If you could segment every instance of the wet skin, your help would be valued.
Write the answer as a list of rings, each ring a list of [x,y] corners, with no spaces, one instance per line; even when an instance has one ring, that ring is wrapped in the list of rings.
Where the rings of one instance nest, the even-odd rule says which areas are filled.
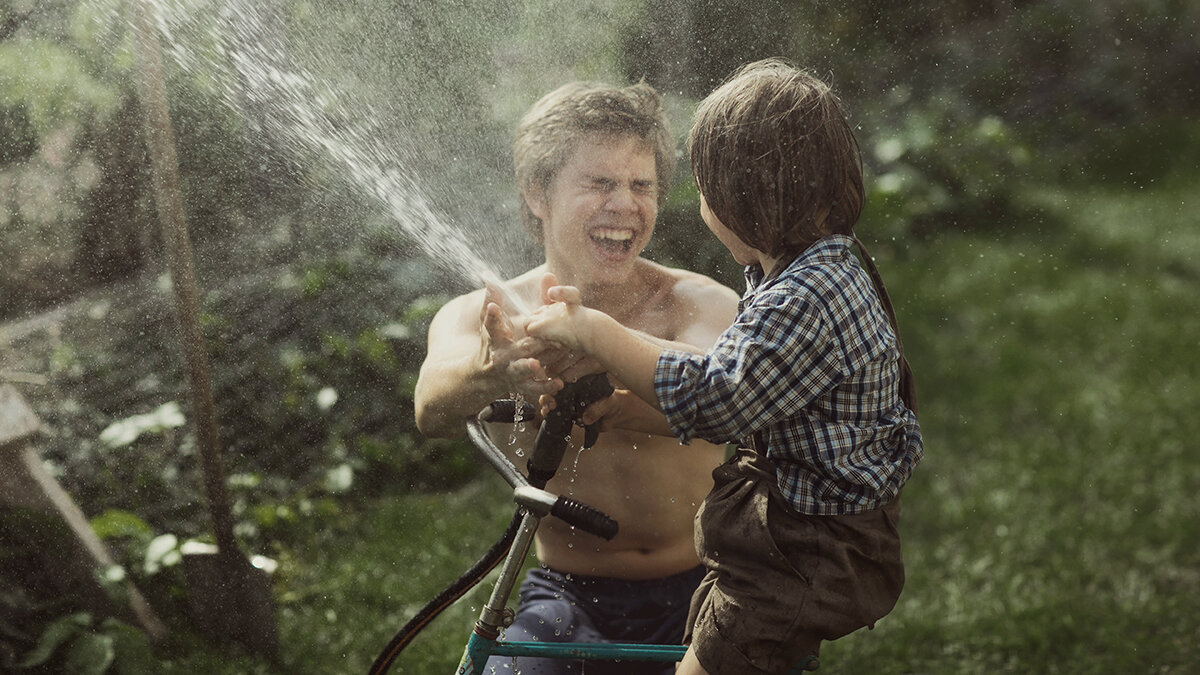
[[[657,265],[639,256],[652,234],[657,213],[654,155],[638,138],[602,136],[581,140],[544,193],[525,195],[532,211],[544,221],[546,263],[510,281],[507,286],[528,307],[544,302],[543,274],[550,271],[563,283],[579,287],[584,304],[608,313],[623,324],[656,338],[706,350],[731,322],[736,310],[737,294],[706,277]],[[673,438],[616,430],[605,431],[594,448],[580,451],[581,431],[576,430],[559,474],[547,487],[604,510],[622,523],[620,533],[610,543],[546,519],[536,537],[539,560],[563,572],[633,579],[658,578],[698,565],[693,543],[693,515],[711,486],[711,471],[724,457],[724,448],[697,441],[683,447]],[[531,400],[558,387],[553,377],[573,378],[589,368],[589,363],[552,345],[522,335],[521,319],[508,316],[498,294],[480,290],[452,300],[437,315],[430,327],[428,355],[416,389],[417,425],[429,436],[457,437],[463,435],[463,421],[491,400],[516,392]],[[494,438],[523,467],[536,431],[532,424],[522,431],[508,425],[493,429]]]

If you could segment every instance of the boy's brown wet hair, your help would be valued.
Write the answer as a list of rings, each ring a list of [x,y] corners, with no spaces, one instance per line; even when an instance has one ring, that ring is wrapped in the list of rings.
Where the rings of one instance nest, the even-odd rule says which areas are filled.
[[[837,233],[850,234],[863,206],[864,194],[860,151],[840,102],[827,84],[811,74],[776,58],[748,64],[703,100],[697,111],[688,142],[693,173],[709,207],[722,223],[751,246],[772,256],[794,256],[822,237]]]
[[[540,244],[543,240],[542,222],[531,211],[524,197],[533,189],[548,190],[553,178],[580,140],[611,135],[631,135],[643,140],[656,157],[657,200],[660,207],[665,200],[675,168],[675,143],[658,92],[644,82],[622,88],[588,82],[574,82],[562,86],[546,95],[531,107],[519,123],[513,145],[513,159],[518,189],[521,194],[521,216],[526,227]]]

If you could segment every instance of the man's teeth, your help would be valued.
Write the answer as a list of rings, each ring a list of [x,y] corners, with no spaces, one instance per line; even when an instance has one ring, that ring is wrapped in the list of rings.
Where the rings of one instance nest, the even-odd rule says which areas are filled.
[[[594,238],[600,240],[609,240],[619,242],[625,242],[630,240],[634,237],[632,231],[621,229],[599,229],[593,231],[591,235]]]

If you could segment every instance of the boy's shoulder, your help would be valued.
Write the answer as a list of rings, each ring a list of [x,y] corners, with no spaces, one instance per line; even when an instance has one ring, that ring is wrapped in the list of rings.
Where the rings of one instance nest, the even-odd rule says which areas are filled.
[[[834,235],[819,240],[795,258],[774,277],[764,280],[764,287],[798,284],[804,286],[814,283],[820,286],[825,286],[848,274],[854,274],[860,267],[855,256],[849,251],[853,240],[843,235]]]

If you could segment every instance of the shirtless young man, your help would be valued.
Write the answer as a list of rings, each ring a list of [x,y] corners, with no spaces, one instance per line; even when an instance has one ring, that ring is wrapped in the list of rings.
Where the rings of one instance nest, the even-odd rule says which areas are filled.
[[[622,89],[573,82],[549,94],[533,106],[520,123],[514,144],[514,162],[525,224],[544,249],[545,263],[507,282],[507,288],[528,309],[544,303],[543,274],[580,289],[583,302],[652,337],[702,351],[710,346],[736,315],[737,293],[705,276],[656,264],[639,256],[650,239],[674,170],[674,143],[657,93],[645,83]],[[522,584],[517,619],[505,634],[513,640],[680,642],[692,593],[702,576],[693,540],[693,516],[712,485],[711,472],[724,458],[724,448],[697,441],[684,448],[674,439],[617,430],[604,431],[593,448],[581,451],[582,431],[576,429],[559,472],[546,488],[602,509],[621,523],[620,533],[609,543],[550,519],[543,520],[535,542],[541,568],[533,569]],[[430,325],[427,354],[414,395],[419,430],[432,437],[458,437],[464,433],[464,422],[492,400],[519,393],[529,401],[595,369],[595,365],[522,333],[522,321],[493,288],[456,297],[440,310]],[[581,672],[578,662],[520,659],[522,673]],[[670,673],[671,665],[619,663],[613,673]],[[536,429],[531,426],[514,445],[500,442],[501,447],[531,449]],[[493,659],[499,673],[511,668],[512,659]],[[506,440],[513,430],[510,424],[495,432]],[[588,673],[602,672],[603,663],[589,663]]]

